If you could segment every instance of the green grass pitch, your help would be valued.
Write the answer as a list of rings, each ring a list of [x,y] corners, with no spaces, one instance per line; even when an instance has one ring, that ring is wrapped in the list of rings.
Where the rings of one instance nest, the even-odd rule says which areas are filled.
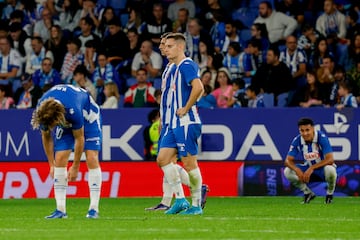
[[[100,218],[93,220],[85,218],[89,200],[69,198],[67,204],[68,219],[45,220],[44,216],[49,214],[54,209],[55,203],[54,199],[22,199],[0,200],[0,239],[48,239],[52,240],[59,239],[106,239],[245,239],[360,239],[360,197],[341,197],[335,198],[333,204],[324,205],[324,197],[317,196],[310,204],[304,205],[300,204],[301,197],[251,197],[221,198],[209,197],[203,216],[196,216],[166,215],[162,212],[148,212],[143,209],[159,203],[159,198],[133,198],[101,199]]]

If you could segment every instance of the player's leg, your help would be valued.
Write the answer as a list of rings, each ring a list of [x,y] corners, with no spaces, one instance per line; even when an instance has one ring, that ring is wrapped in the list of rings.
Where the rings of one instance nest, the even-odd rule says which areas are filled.
[[[98,217],[99,209],[99,204],[101,191],[102,179],[102,175],[98,157],[99,152],[96,150],[85,150],[87,166],[88,168],[88,182],[90,197],[90,203],[87,216],[89,218],[96,218]]]
[[[65,150],[63,151],[57,151],[55,154],[54,177],[54,195],[56,203],[56,210],[50,215],[46,217],[48,218],[66,218],[66,194],[68,183],[67,165],[71,150]]]
[[[57,133],[54,139],[55,162],[54,165],[54,195],[56,203],[56,210],[50,215],[46,217],[50,219],[55,218],[67,218],[66,211],[66,194],[68,183],[68,179],[67,166],[69,157],[74,146],[74,138],[70,129],[65,129],[57,127],[55,131]]]
[[[333,194],[335,190],[336,183],[337,177],[336,166],[332,165],[328,165],[324,167],[324,174],[325,180],[327,183],[327,192],[325,202],[327,204],[331,203],[333,198]]]
[[[198,165],[197,160],[198,147],[197,140],[201,133],[201,124],[191,124],[177,129],[176,134],[177,138],[177,142],[181,146],[178,148],[179,154],[184,165],[185,170],[188,172],[190,183],[190,187],[192,199],[192,207],[183,213],[185,214],[202,214],[202,210],[201,205],[202,201],[202,195],[201,191],[202,187],[202,177],[200,169]]]
[[[287,179],[292,183],[292,185],[300,190],[304,193],[304,199],[303,203],[308,203],[315,198],[315,195],[307,185],[307,184],[299,180],[299,178],[296,173],[296,172],[287,167],[284,170],[284,174]],[[303,172],[305,171],[307,167],[302,165],[297,165]]]

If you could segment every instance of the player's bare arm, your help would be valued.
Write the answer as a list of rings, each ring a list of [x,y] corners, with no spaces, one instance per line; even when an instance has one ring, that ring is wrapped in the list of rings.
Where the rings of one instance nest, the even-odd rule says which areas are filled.
[[[55,162],[54,155],[54,144],[53,139],[51,135],[51,131],[49,130],[42,130],[41,132],[44,151],[47,157],[50,169],[49,171],[52,178],[54,177],[54,166]]]
[[[75,181],[77,177],[80,165],[80,161],[81,155],[84,149],[84,141],[85,143],[84,134],[84,129],[82,126],[82,128],[75,130],[73,130],[73,135],[75,139],[74,154],[74,158],[73,163],[69,170],[68,176],[68,180],[71,181]]]
[[[202,95],[204,90],[203,89],[203,85],[200,79],[197,78],[192,81],[191,80],[192,90],[190,96],[186,104],[183,108],[179,108],[177,111],[177,115],[180,117],[184,116],[196,102]]]
[[[288,167],[294,171],[301,181],[305,181],[302,179],[304,178],[304,174],[301,169],[299,169],[296,165],[294,161],[294,157],[287,155],[286,159],[285,160],[285,166]]]

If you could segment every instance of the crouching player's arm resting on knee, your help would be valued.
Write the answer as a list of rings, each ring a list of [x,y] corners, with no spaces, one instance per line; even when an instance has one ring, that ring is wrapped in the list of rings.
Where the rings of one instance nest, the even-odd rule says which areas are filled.
[[[298,176],[300,181],[304,181],[303,178],[304,174],[301,169],[297,167],[294,161],[296,159],[292,156],[288,155],[287,156],[285,160],[285,166],[289,168],[294,171],[295,171],[296,175]]]
[[[41,130],[42,140],[43,148],[47,157],[50,169],[50,175],[53,179],[54,175],[54,166],[55,162],[54,155],[54,143],[51,135],[51,131],[49,130]]]
[[[75,130],[73,130],[73,135],[75,140],[74,149],[74,158],[73,163],[69,170],[68,177],[69,181],[75,181],[77,177],[80,165],[80,160],[82,153],[84,149],[84,141],[85,143],[84,134],[84,129],[82,126],[82,128]]]
[[[304,180],[307,182],[309,182],[311,174],[312,174],[315,169],[321,168],[327,165],[331,165],[335,163],[334,162],[333,153],[331,152],[326,154],[325,153],[324,159],[321,161],[311,166],[305,171],[304,176]]]

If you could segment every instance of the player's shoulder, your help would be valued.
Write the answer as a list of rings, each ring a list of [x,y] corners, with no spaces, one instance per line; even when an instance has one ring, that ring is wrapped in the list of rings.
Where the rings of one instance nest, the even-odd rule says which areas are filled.
[[[180,68],[185,69],[196,69],[194,70],[198,69],[198,65],[190,58],[185,58],[180,65]]]

